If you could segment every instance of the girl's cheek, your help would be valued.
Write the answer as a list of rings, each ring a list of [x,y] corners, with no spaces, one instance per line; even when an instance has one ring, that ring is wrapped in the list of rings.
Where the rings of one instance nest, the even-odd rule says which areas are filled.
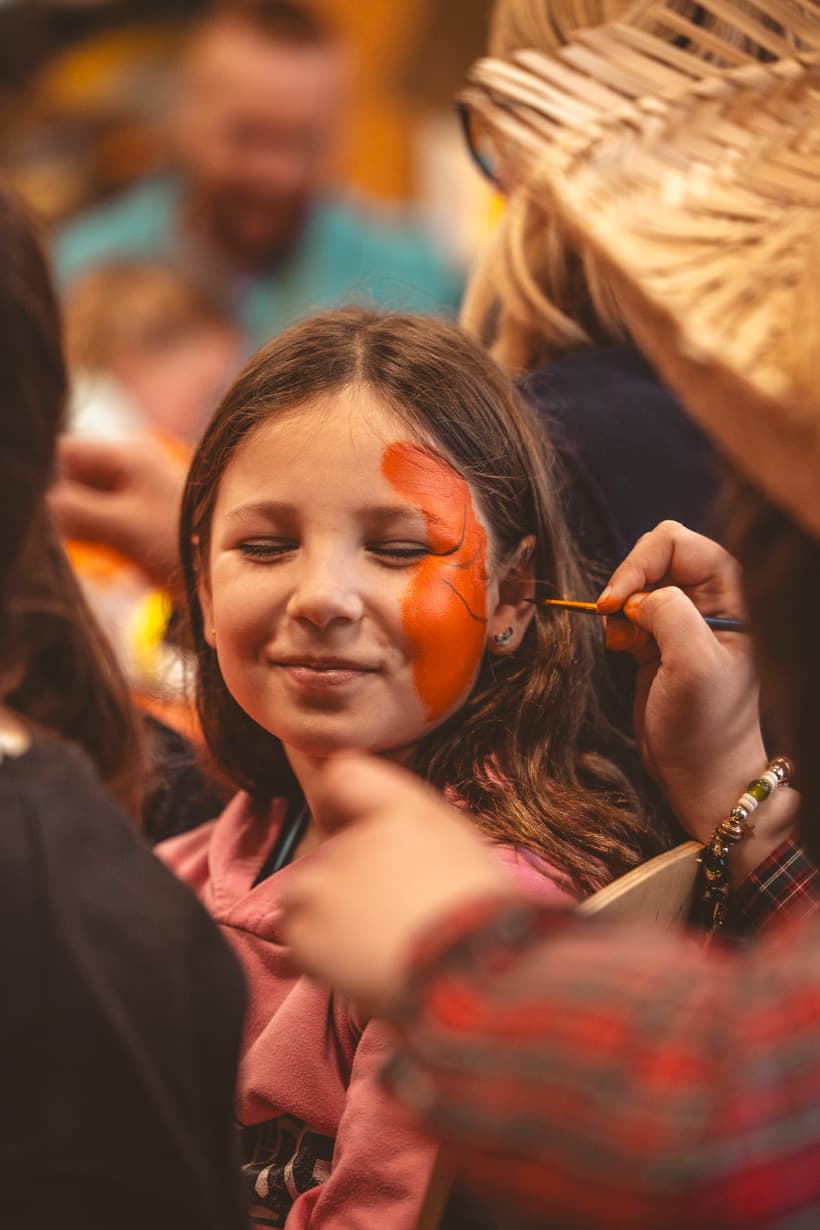
[[[403,632],[415,650],[413,669],[415,687],[430,722],[438,721],[463,700],[475,680],[483,654],[485,641],[487,581],[486,570],[487,536],[474,508],[470,486],[444,459],[416,443],[401,440],[386,447],[381,469],[390,483],[421,510],[427,522],[429,539],[434,552],[418,565],[405,591],[402,603]]]
[[[413,666],[414,685],[430,722],[439,721],[463,699],[473,684],[483,656],[486,627],[483,616],[485,601],[484,585],[467,584],[468,579],[461,570],[454,579],[459,586],[456,590],[448,573],[454,571],[443,560],[432,557],[423,562],[407,588],[402,604],[402,621],[404,633],[415,651]]]
[[[263,638],[270,625],[269,609],[266,616],[266,605],[262,600],[261,589],[245,582],[222,585],[216,577],[212,587],[213,607],[213,623],[223,648],[243,653],[248,647]]]

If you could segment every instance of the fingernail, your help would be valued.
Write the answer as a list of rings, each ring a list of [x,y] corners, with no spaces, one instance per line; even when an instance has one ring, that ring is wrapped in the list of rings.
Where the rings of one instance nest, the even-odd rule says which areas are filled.
[[[597,604],[599,607],[604,605],[611,596],[612,591],[611,586],[607,585],[597,599]]]
[[[646,597],[646,593],[638,593],[630,596],[624,604],[623,609],[626,614],[631,617],[637,615],[639,609]]]

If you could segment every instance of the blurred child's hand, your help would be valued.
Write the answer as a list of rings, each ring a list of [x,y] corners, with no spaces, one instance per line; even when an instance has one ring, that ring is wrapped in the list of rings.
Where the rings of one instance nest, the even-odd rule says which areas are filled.
[[[100,543],[115,549],[142,568],[152,581],[165,588],[170,588],[178,565],[178,528],[180,499],[185,478],[185,466],[175,460],[158,444],[149,438],[139,438],[124,444],[69,437],[58,442],[58,478],[49,495],[49,506],[56,525],[64,537]]]
[[[758,684],[749,635],[711,631],[701,615],[744,617],[739,565],[722,547],[674,522],[664,522],[641,538],[613,575],[598,604],[605,611],[623,608],[632,623],[608,621],[607,647],[631,651],[638,662],[635,714],[636,735],[646,768],[660,784],[681,823],[699,840],[707,840],[750,781],[764,769],[768,759],[760,730]],[[750,870],[767,852],[744,839],[735,861],[739,869]],[[764,826],[790,808],[785,790],[777,805],[761,809],[757,822]],[[783,835],[778,822],[777,841]]]
[[[383,1009],[400,991],[405,966],[416,939],[428,927],[458,907],[488,895],[515,896],[515,884],[473,825],[448,806],[432,789],[401,769],[360,753],[345,753],[330,760],[324,768],[316,809],[324,829],[337,827],[341,830],[314,853],[299,874],[294,869],[283,904],[283,932],[298,964],[351,997],[370,1010]]]

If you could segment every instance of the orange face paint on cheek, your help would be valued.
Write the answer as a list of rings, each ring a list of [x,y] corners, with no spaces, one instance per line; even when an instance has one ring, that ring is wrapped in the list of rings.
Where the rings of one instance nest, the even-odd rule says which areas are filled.
[[[393,487],[424,514],[432,553],[415,568],[402,602],[402,621],[405,634],[416,652],[413,667],[416,688],[430,720],[438,720],[457,704],[473,681],[484,650],[486,631],[486,534],[475,512],[469,485],[445,460],[423,447],[405,441],[389,445],[384,452],[381,470]]]

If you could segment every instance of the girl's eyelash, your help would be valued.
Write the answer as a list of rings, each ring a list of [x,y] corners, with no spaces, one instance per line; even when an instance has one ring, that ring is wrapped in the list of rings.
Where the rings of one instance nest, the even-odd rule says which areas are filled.
[[[421,545],[387,545],[370,546],[369,551],[379,557],[388,559],[411,560],[420,559],[430,554],[429,548]]]
[[[420,544],[374,544],[367,547],[370,553],[383,560],[408,561],[418,560],[430,554],[430,548]],[[296,549],[298,545],[296,542],[247,541],[239,544],[237,549],[247,558],[258,560],[269,560],[281,557]]]
[[[239,543],[239,550],[244,556],[254,559],[260,559],[275,558],[285,554],[294,549],[295,544],[291,543],[263,542],[251,542]]]

